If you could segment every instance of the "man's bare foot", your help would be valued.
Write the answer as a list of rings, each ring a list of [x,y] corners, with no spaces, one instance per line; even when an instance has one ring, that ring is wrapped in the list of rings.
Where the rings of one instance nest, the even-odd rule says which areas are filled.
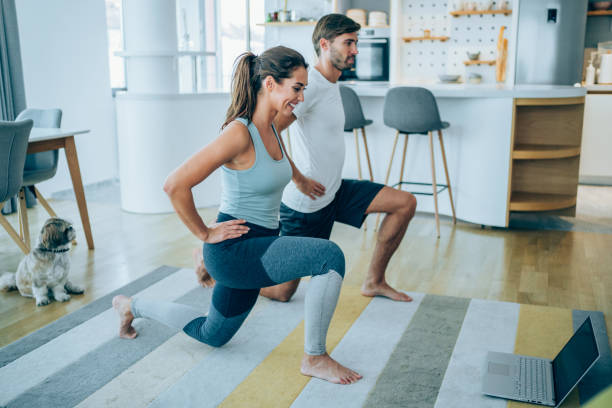
[[[195,271],[197,277],[198,283],[202,286],[206,288],[212,287],[215,285],[215,281],[212,277],[207,271],[204,265],[203,257],[201,249],[196,248],[193,252],[193,255]]]
[[[134,318],[130,308],[131,302],[131,298],[123,295],[118,295],[113,298],[112,303],[113,307],[118,311],[120,319],[119,337],[129,339],[134,339],[138,334],[131,324]]]
[[[410,302],[413,300],[410,296],[393,288],[384,281],[379,284],[370,283],[366,282],[362,285],[361,291],[362,295],[370,297],[381,296],[389,298],[395,301]]]
[[[354,383],[361,379],[361,375],[343,366],[333,359],[326,353],[326,354],[314,356],[312,355],[304,354],[301,365],[301,373],[304,375],[319,378],[333,383],[342,384],[349,384]]]

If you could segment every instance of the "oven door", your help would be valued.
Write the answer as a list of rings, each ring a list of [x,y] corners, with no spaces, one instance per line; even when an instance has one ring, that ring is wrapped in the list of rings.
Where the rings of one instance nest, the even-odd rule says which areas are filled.
[[[355,74],[357,80],[374,81],[389,81],[389,42],[388,38],[361,38],[358,45],[359,53],[356,57],[355,64]]]

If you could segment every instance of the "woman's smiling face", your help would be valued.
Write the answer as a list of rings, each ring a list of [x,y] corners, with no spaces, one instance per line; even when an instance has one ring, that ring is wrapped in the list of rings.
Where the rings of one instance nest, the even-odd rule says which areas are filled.
[[[292,113],[296,105],[304,100],[304,90],[307,84],[308,78],[307,70],[303,67],[298,67],[293,72],[291,77],[283,79],[278,83],[275,82],[272,90],[272,98],[274,108],[286,115]]]

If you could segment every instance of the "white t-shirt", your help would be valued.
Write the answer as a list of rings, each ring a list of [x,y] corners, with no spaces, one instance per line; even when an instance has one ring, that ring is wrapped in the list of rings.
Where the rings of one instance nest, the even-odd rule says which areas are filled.
[[[345,117],[338,83],[330,83],[315,67],[309,68],[308,84],[304,93],[304,102],[298,104],[293,112],[297,119],[289,128],[292,146],[292,158],[295,164],[302,174],[324,185],[327,190],[324,195],[313,200],[298,190],[293,181],[285,188],[282,199],[282,203],[294,210],[305,213],[310,213],[320,210],[332,202],[341,184],[342,178],[342,171],[345,155],[344,130]]]

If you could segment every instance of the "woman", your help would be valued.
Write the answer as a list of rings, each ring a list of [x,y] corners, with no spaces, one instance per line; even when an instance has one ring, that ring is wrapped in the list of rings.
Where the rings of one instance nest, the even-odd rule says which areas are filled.
[[[220,347],[231,339],[246,318],[258,298],[259,289],[306,276],[312,276],[305,299],[305,350],[301,365],[301,373],[336,383],[347,384],[358,381],[362,376],[334,361],[326,352],[327,329],[336,306],[344,273],[344,256],[339,247],[328,240],[298,237],[279,237],[279,211],[282,191],[293,175],[301,177],[288,158],[272,122],[278,112],[291,113],[295,106],[303,100],[303,90],[307,83],[307,65],[300,53],[279,45],[258,56],[248,52],[239,57],[232,81],[232,99],[220,136],[185,162],[168,177],[164,188],[180,218],[195,236],[203,241],[207,269],[216,281],[209,313],[205,317],[199,310],[180,304],[117,296],[112,301],[120,316],[120,337],[134,338],[137,334],[131,324],[134,318],[143,317],[157,320],[211,346]],[[222,170],[223,189],[217,223],[206,226],[196,210],[191,190],[220,166]]]

